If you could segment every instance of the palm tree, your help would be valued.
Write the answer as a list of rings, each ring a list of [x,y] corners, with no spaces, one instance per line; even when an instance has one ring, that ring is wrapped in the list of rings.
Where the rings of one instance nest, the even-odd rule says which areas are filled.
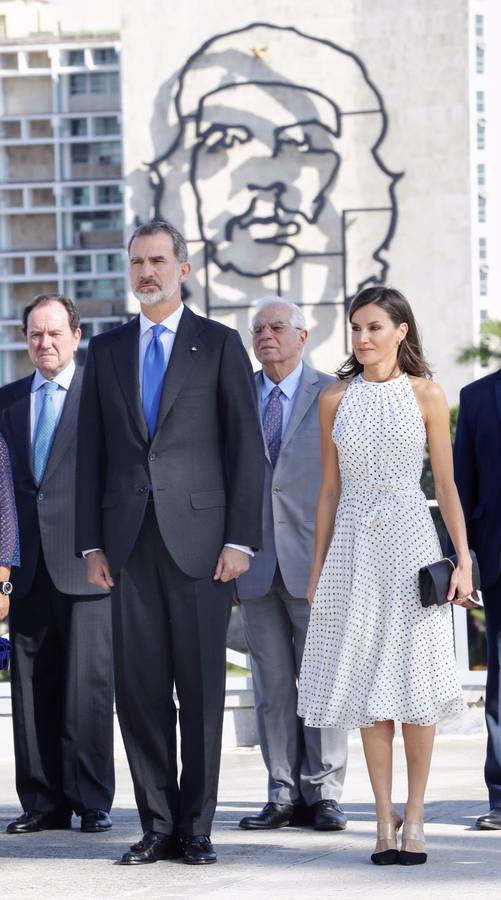
[[[501,320],[486,319],[481,325],[480,330],[480,340],[478,346],[472,346],[462,349],[456,358],[459,363],[465,363],[474,360],[480,361],[481,365],[486,366],[496,363],[501,363]]]

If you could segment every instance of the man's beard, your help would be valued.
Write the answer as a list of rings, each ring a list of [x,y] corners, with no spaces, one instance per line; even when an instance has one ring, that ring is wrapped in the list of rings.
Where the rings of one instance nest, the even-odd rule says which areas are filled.
[[[150,291],[138,289],[133,291],[133,294],[142,306],[152,306],[170,299],[176,292],[179,286],[178,274],[177,272],[171,283],[166,290],[160,290]]]
[[[167,299],[171,295],[167,292],[159,290],[154,291],[134,290],[133,293],[136,299],[144,306],[153,306]]]

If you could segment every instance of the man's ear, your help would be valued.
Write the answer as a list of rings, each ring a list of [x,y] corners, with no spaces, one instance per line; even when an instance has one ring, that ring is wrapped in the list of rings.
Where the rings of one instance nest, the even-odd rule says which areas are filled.
[[[190,261],[186,261],[180,264],[179,273],[179,279],[182,283],[187,279],[190,274],[192,269],[192,265]]]

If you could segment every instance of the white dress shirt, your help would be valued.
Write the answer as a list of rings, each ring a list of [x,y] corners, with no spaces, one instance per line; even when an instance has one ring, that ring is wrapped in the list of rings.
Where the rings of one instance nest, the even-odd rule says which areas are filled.
[[[44,377],[37,368],[31,385],[30,408],[30,432],[32,445],[35,434],[39,417],[42,408],[44,392],[41,388],[49,380]],[[63,410],[64,404],[75,370],[75,362],[72,360],[52,381],[58,384],[58,390],[52,395],[52,400],[56,415],[56,428],[58,424]]]
[[[175,337],[184,308],[181,302],[174,312],[159,323],[153,322],[141,311],[139,318],[140,331],[139,346],[139,383],[141,399],[142,399],[144,357],[149,344],[153,337],[152,329],[156,324],[160,324],[164,326],[166,330],[160,335],[160,340],[164,351],[165,369],[167,369],[173,346]]]

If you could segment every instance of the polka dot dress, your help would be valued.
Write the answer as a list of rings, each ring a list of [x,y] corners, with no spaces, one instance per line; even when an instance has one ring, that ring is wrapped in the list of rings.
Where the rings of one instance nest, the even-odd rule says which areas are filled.
[[[429,726],[449,714],[463,712],[464,705],[454,657],[451,606],[424,609],[419,601],[418,569],[443,557],[437,535],[420,483],[426,431],[410,381],[406,375],[384,383],[368,382],[360,374],[348,386],[338,408],[332,436],[338,451],[342,488],[333,537],[314,598],[300,676],[298,713],[309,727],[335,726],[344,730],[370,725],[381,719]]]

